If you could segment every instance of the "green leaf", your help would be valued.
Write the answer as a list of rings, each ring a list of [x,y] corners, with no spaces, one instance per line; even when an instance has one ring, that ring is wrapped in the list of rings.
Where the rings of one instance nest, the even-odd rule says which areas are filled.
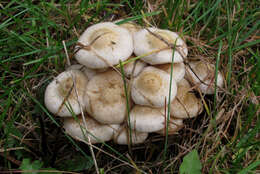
[[[202,166],[200,160],[199,161],[199,156],[197,150],[194,150],[192,151],[185,156],[182,163],[180,167],[180,174],[201,174],[201,170]]]
[[[39,172],[29,172],[30,171],[36,170],[40,170],[43,165],[43,163],[41,161],[37,160],[36,160],[31,163],[30,160],[31,159],[25,158],[24,158],[20,167],[20,169],[24,171],[29,171],[27,172],[23,172],[23,173],[28,174],[36,174]]]

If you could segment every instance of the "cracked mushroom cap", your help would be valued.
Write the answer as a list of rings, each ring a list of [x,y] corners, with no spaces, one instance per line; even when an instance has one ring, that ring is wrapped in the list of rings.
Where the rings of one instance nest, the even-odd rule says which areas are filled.
[[[133,61],[128,63],[123,66],[125,75],[128,77],[130,77],[132,73],[133,69],[134,70],[133,75],[133,77],[136,77],[144,68],[147,64],[144,62],[140,60],[135,60],[137,61]],[[130,59],[133,57],[129,58]]]
[[[184,63],[175,63],[173,64],[173,68],[172,77],[175,79],[176,83],[177,83],[183,79],[185,75],[185,67]],[[160,69],[170,74],[171,72],[171,63],[166,64],[156,65],[155,67]]]
[[[131,95],[134,102],[136,104],[154,107],[160,108],[164,106],[165,106],[165,98],[167,103],[169,99],[170,79],[170,75],[164,71],[161,70],[157,68],[151,67],[153,66],[149,66],[144,68],[144,69],[138,76],[133,79],[133,82],[131,88]],[[175,81],[173,79],[171,89],[171,101],[175,98],[177,91],[177,86]]]
[[[155,132],[160,130],[161,129],[165,126],[165,113],[164,108],[154,108],[143,106],[141,106],[135,105],[133,109],[131,110],[130,115],[130,126],[132,130],[135,130],[139,132]]]
[[[194,61],[189,63],[190,67],[188,65],[187,70],[187,77],[190,82],[195,85],[199,85],[198,86],[202,93],[207,94],[214,94],[215,82],[215,65],[208,63],[200,61]],[[221,72],[218,71],[217,84],[218,87],[223,87],[224,83],[224,79],[221,73]]]
[[[92,144],[104,142],[111,140],[113,136],[115,128],[116,129],[118,129],[119,125],[108,125],[102,124],[100,123],[88,116],[85,117],[86,123],[86,128],[82,118],[83,117],[77,117],[77,119],[70,117],[72,118],[65,118],[63,127],[68,134],[74,138],[80,141],[84,142],[88,144],[88,137],[87,137],[89,134],[90,141]]]
[[[85,105],[84,104],[84,96],[85,90],[88,80],[87,78],[81,71],[77,70],[70,70],[60,73],[47,87],[45,93],[44,102],[45,100],[45,105],[50,112],[59,116],[63,117],[67,117],[72,116],[73,111],[75,115],[76,115],[81,112],[80,105],[84,110]],[[73,82],[74,80],[75,84],[74,86]],[[75,88],[77,90],[76,94]],[[78,97],[76,96],[78,92]]]
[[[124,145],[126,145],[130,143],[130,139],[127,138],[130,136],[130,132],[129,134],[127,128],[123,127],[125,126],[121,126],[115,133],[113,137],[113,141],[117,144]],[[138,144],[142,143],[147,139],[148,135],[148,133],[144,132],[140,132],[133,130],[131,130],[132,144]]]
[[[155,35],[159,36],[169,43],[174,45],[176,40],[176,47],[174,53],[174,63],[183,62],[183,58],[186,58],[188,51],[187,47],[185,43],[180,37],[177,33],[168,30],[164,30],[155,28],[148,28],[148,30],[147,29],[143,29],[136,33],[135,32],[134,39],[134,54],[138,56],[143,55],[157,50],[160,51],[144,57],[141,59],[147,63],[154,65],[157,64],[171,63],[172,61],[172,57],[173,49],[170,48],[166,49],[169,46],[159,38],[155,36]],[[156,35],[151,34],[149,31],[150,31]]]
[[[121,76],[116,72],[112,70],[108,70],[108,71],[98,74],[91,79],[88,83],[86,89],[85,98],[85,103],[87,112],[95,119],[101,123],[106,124],[119,124],[123,122],[125,118],[126,114],[126,99],[124,91],[124,84]]]
[[[183,121],[182,119],[170,118],[168,126],[168,135],[171,135],[176,133],[177,132],[184,126]],[[166,124],[165,127],[162,129],[156,132],[156,133],[160,134],[164,136],[166,135]]]
[[[198,98],[190,91],[191,87],[188,81],[184,79],[178,83],[178,92],[176,98],[172,101],[171,105],[171,109],[170,112],[172,117],[183,119],[196,117],[197,116],[202,112],[203,108],[201,100]]]
[[[83,65],[89,68],[95,69],[99,69],[109,67],[112,65],[115,65],[119,63],[119,59],[123,61],[130,57],[133,52],[133,41],[132,36],[129,31],[113,23],[109,22],[103,22],[105,23],[100,23],[93,25],[86,29],[86,30],[80,37],[78,41],[79,44],[75,47],[76,52],[75,57],[78,62]]]

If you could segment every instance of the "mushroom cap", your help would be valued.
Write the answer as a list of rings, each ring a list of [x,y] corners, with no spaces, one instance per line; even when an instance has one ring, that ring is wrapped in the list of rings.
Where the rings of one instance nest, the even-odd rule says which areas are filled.
[[[194,94],[190,92],[190,89],[191,87],[187,80],[183,79],[177,84],[178,86],[178,92],[176,98],[172,101],[171,105],[171,109],[170,111],[172,116],[176,118],[180,118],[183,119],[195,117],[199,115],[202,111],[203,109],[202,105],[201,100],[197,98]]]
[[[78,114],[81,112],[80,105],[84,109],[85,105],[84,104],[84,96],[85,90],[88,80],[87,78],[81,71],[77,70],[71,70],[60,73],[47,87],[45,93],[44,102],[45,100],[45,105],[50,112],[59,116],[63,117],[67,117],[72,116],[72,110],[76,116]],[[73,77],[75,81],[75,84],[73,88],[73,85]],[[75,88],[77,90],[78,94],[78,99],[77,97],[77,93],[75,92]],[[63,105],[63,103],[65,99],[65,103]]]
[[[86,128],[85,126],[82,117],[76,117],[79,119],[75,120],[74,118],[65,118],[63,127],[68,134],[74,138],[78,140],[87,143],[88,141],[88,137],[87,137],[89,134],[90,141],[92,144],[97,143],[99,143],[111,140],[113,136],[115,127],[118,129],[119,125],[108,125],[102,124],[100,123],[88,116],[85,117],[86,123]]]
[[[120,24],[118,24],[119,26],[124,28],[128,30],[131,34],[133,34],[137,32],[141,29],[141,26],[140,26],[134,22],[130,21]],[[117,23],[122,21],[124,19],[121,19],[114,21],[114,23]]]
[[[136,77],[144,68],[147,64],[145,62],[138,60],[134,61],[133,61],[124,65],[123,67],[125,75],[128,77],[130,77],[132,73],[132,72],[134,68],[133,77]],[[129,59],[132,58],[131,56]]]
[[[164,106],[165,104],[165,98],[167,103],[169,99],[170,79],[170,75],[164,71],[161,70],[150,66],[144,68],[144,69],[138,76],[133,79],[133,82],[131,88],[131,95],[133,100],[135,104],[150,106],[160,108]],[[175,81],[173,79],[171,89],[171,101],[175,98],[177,91],[177,86]]]
[[[91,79],[88,83],[86,89],[85,98],[85,103],[87,112],[95,119],[101,123],[106,124],[118,124],[123,122],[125,118],[126,114],[126,99],[124,91],[124,84],[121,76],[116,72],[112,70],[108,70],[108,71],[98,74]]]
[[[131,110],[130,115],[130,126],[132,130],[135,130],[139,132],[155,132],[161,129],[165,126],[165,113],[164,108],[154,108],[143,106],[135,105],[133,109]]]
[[[189,81],[195,85],[199,85],[198,86],[202,93],[207,94],[214,94],[215,82],[215,66],[212,64],[200,61],[192,61],[194,62],[190,62],[189,64],[192,69],[192,71],[188,66],[187,69],[187,77]],[[224,83],[224,79],[221,73],[221,72],[218,71],[217,84],[218,87],[222,87]]]
[[[185,67],[184,63],[180,62],[182,63],[175,63],[173,64],[173,68],[172,77],[175,79],[176,83],[177,83],[183,79],[185,75]],[[156,65],[155,67],[164,71],[165,71],[170,74],[171,72],[171,63],[166,64]]]
[[[78,64],[75,64],[70,66],[65,70],[79,70],[81,71],[87,76],[88,80],[89,80],[98,73],[94,70],[86,67],[86,66]]]
[[[121,126],[116,132],[113,137],[113,141],[118,144],[122,145],[126,145],[130,143],[130,140],[128,140],[129,135],[128,134],[127,128],[126,128],[123,126]],[[131,130],[131,136],[132,144],[139,144],[144,142],[148,136],[148,133],[144,132],[140,132],[133,130]]]
[[[182,119],[170,118],[170,120],[168,126],[168,135],[170,135],[174,134],[180,130],[183,127],[184,123],[183,125],[183,121]],[[166,134],[166,125],[164,128],[156,132],[157,133],[165,136]]]
[[[161,50],[160,52],[149,55],[142,58],[142,60],[148,63],[153,65],[158,64],[171,63],[172,61],[172,56],[173,50],[169,48],[170,49],[165,49],[167,48],[167,44],[155,36],[153,35],[145,29],[143,29],[138,32],[134,34],[134,51],[135,55],[139,56],[157,50]],[[168,30],[164,30],[155,28],[148,28],[149,30],[155,34],[160,36],[170,43],[171,44],[175,44],[175,40],[176,42],[176,47],[174,53],[174,63],[182,62],[184,58],[186,58],[188,51],[187,47],[185,43],[180,37],[177,33]],[[177,46],[178,48],[179,51],[177,51]],[[183,57],[181,55],[185,56]]]
[[[80,37],[78,41],[80,43],[88,48],[80,48],[80,46],[76,46],[75,50],[78,50],[75,55],[75,57],[79,63],[84,65],[89,68],[97,69],[109,67],[113,65],[119,64],[119,60],[125,61],[133,52],[133,41],[132,36],[129,31],[110,22],[105,22],[103,23],[95,24],[86,29],[84,33]]]

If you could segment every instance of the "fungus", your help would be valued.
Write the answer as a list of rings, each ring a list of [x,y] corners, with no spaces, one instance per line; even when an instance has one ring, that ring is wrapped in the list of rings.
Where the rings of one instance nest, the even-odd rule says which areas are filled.
[[[76,52],[75,55],[76,60],[81,64],[82,64],[89,68],[98,69],[109,67],[118,64],[120,59],[123,61],[130,57],[133,51],[133,43],[132,36],[129,31],[110,22],[105,22],[103,23],[95,24],[86,29],[86,31],[79,37],[78,44],[75,49]]]
[[[175,98],[177,91],[177,86],[175,81],[172,81],[172,85],[170,89],[170,75],[164,71],[160,70],[151,66],[149,66],[144,68],[144,69],[138,76],[133,79],[133,83],[131,89],[131,95],[133,100],[135,104],[150,106],[160,108],[166,105],[165,100],[166,98],[166,103],[169,99],[169,90],[172,90],[171,91],[171,101]]]
[[[168,46],[160,37],[173,46],[176,42],[176,45],[174,53],[174,63],[182,62],[184,57],[185,58],[187,57],[188,51],[187,47],[184,41],[174,32],[172,32],[168,30],[163,30],[155,28],[150,28],[146,29],[143,29],[136,33],[135,32],[134,39],[134,53],[138,56],[139,56],[150,53],[151,52],[158,51],[157,53],[153,53],[142,58],[140,59],[146,62],[153,65],[158,64],[171,63],[172,61],[172,57],[173,49]]]
[[[80,107],[84,108],[85,107],[83,97],[84,99],[85,88],[87,84],[88,80],[87,78],[81,71],[77,70],[71,70],[60,73],[47,87],[45,93],[44,102],[45,100],[45,105],[50,112],[59,116],[64,117],[72,116],[72,112],[76,115],[80,113],[81,112],[81,108]]]

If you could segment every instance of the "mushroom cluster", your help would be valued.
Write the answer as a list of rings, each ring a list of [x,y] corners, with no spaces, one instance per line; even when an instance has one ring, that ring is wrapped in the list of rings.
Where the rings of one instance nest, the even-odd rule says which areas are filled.
[[[64,128],[66,132],[74,138],[86,143],[99,143],[111,140],[118,144],[127,144],[131,142],[133,144],[143,143],[147,138],[149,133],[157,133],[162,135],[169,134],[174,134],[184,126],[183,120],[198,116],[203,111],[203,106],[201,100],[195,95],[193,90],[197,90],[201,93],[208,94],[213,94],[215,89],[215,79],[218,87],[223,87],[223,77],[219,71],[216,79],[215,74],[215,65],[201,61],[187,61],[188,49],[184,41],[177,33],[167,30],[155,28],[143,28],[132,22],[117,25],[115,20],[115,23],[109,22],[100,23],[91,26],[81,35],[75,48],[75,58],[79,64],[72,65],[56,77],[47,87],[45,93],[45,105],[50,112],[64,118]],[[169,120],[166,114],[170,113]],[[119,64],[121,60],[121,70]],[[169,102],[170,108],[167,107]]]

